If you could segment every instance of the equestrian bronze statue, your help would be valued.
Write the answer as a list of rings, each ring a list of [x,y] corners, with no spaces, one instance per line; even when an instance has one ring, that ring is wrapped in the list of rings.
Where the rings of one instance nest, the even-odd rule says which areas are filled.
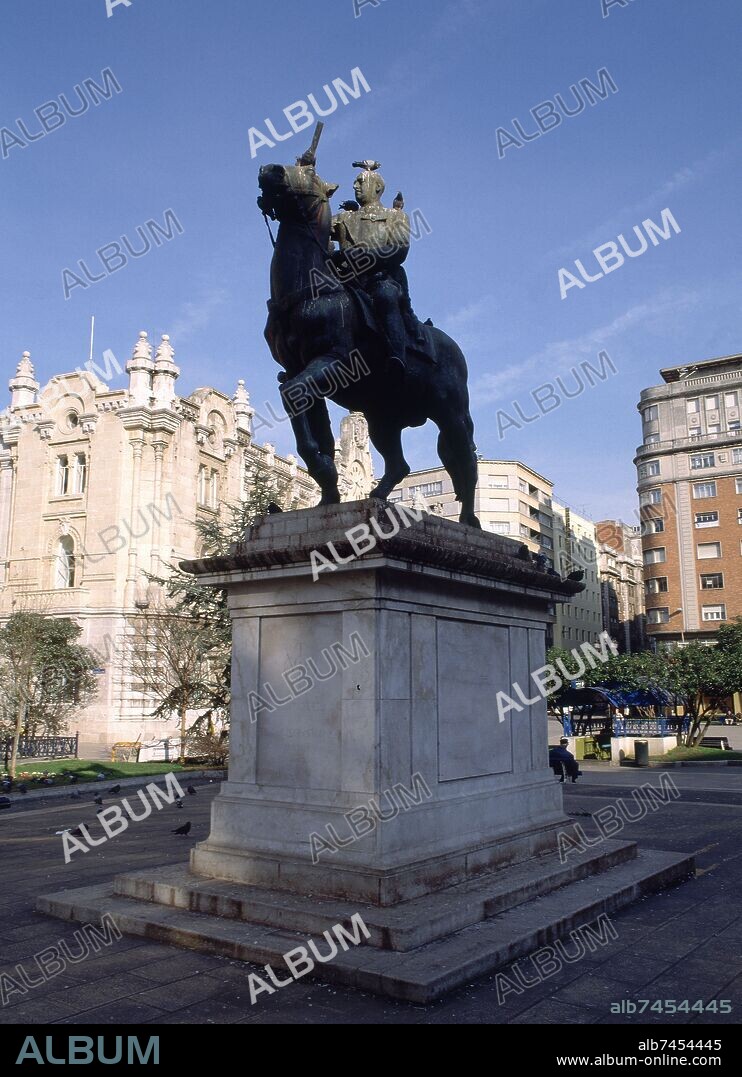
[[[329,200],[339,187],[324,181],[315,169],[319,127],[311,149],[293,165],[268,165],[260,168],[258,203],[266,218],[280,222],[271,267],[271,296],[265,335],[274,357],[283,369],[279,377],[281,396],[295,434],[298,452],[322,492],[321,504],[339,503],[338,478],[334,460],[335,440],[325,399],[366,416],[371,441],[384,460],[384,474],[370,496],[385,499],[410,472],[402,449],[401,431],[433,421],[439,429],[438,454],[452,481],[461,509],[460,522],[479,528],[474,509],[478,465],[469,405],[467,363],[457,343],[430,322],[421,323],[413,312],[404,264],[410,247],[410,224],[401,193],[390,210],[380,202],[385,188],[377,161],[362,161],[354,187],[356,201],[343,203],[340,214],[332,216]]]

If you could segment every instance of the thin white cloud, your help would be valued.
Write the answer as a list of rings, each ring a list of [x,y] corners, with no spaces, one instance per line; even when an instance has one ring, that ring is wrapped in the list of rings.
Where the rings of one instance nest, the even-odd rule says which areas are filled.
[[[199,298],[183,304],[171,329],[171,335],[174,343],[178,345],[209,325],[217,311],[224,306],[229,296],[225,289],[212,287],[204,290]]]
[[[544,262],[555,263],[577,256],[613,239],[620,234],[630,233],[635,224],[640,224],[645,214],[658,213],[667,206],[668,199],[718,170],[729,156],[733,148],[730,143],[718,150],[714,151],[690,165],[680,168],[671,178],[638,202],[621,207],[607,219],[570,243],[548,252],[543,257]]]
[[[539,383],[567,371],[579,361],[586,358],[594,359],[601,350],[605,350],[624,333],[641,325],[671,318],[673,314],[690,310],[700,299],[702,293],[683,289],[673,289],[659,294],[646,302],[636,305],[609,323],[574,338],[550,343],[542,350],[520,362],[512,364],[495,373],[485,374],[475,383],[472,395],[478,405],[506,398],[520,389],[531,388],[537,378]]]

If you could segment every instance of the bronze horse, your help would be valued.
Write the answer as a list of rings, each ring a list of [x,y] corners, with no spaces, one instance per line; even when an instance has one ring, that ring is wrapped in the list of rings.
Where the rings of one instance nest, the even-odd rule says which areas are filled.
[[[481,526],[474,512],[477,462],[469,404],[467,365],[463,353],[454,340],[432,325],[420,326],[425,342],[407,350],[406,372],[391,366],[384,341],[374,330],[359,298],[339,281],[317,286],[316,281],[327,281],[332,217],[329,200],[338,188],[322,180],[312,165],[298,164],[293,166],[267,165],[259,170],[260,209],[280,224],[271,267],[271,297],[266,335],[274,357],[286,372],[279,375],[281,398],[291,421],[299,453],[322,492],[321,504],[339,503],[338,478],[334,460],[335,441],[325,398],[366,417],[371,441],[384,460],[384,474],[370,496],[383,499],[411,472],[402,449],[401,433],[405,428],[422,426],[429,418],[439,427],[438,452],[462,506],[460,522],[476,527]]]

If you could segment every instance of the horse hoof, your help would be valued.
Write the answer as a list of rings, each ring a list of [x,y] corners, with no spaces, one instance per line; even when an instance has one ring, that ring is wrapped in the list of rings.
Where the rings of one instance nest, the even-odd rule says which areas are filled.
[[[460,522],[468,526],[481,530],[482,526],[480,521],[476,515],[472,514],[464,515],[463,513],[460,518]]]

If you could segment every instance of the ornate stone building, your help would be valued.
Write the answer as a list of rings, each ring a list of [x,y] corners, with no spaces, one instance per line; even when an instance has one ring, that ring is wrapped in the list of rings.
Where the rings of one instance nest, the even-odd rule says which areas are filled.
[[[641,532],[640,527],[631,527],[619,520],[603,520],[596,525],[599,558],[604,627],[616,642],[621,653],[635,653],[646,649],[644,583]]]
[[[127,368],[128,388],[110,389],[89,368],[57,376],[42,388],[36,380],[29,352],[25,353],[10,384],[11,404],[0,416],[0,620],[16,609],[35,608],[53,615],[70,616],[83,627],[82,641],[102,656],[98,696],[80,717],[81,752],[100,756],[113,743],[171,735],[175,725],[151,719],[147,703],[130,688],[115,664],[116,639],[122,636],[128,617],[147,604],[149,587],[145,573],[162,574],[171,563],[198,555],[194,519],[219,515],[221,505],[243,500],[257,469],[266,469],[288,484],[288,500],[294,509],[317,503],[319,489],[293,456],[279,457],[271,444],[255,445],[252,434],[253,409],[242,380],[231,398],[212,388],[200,388],[186,397],[177,396],[176,383],[180,373],[169,338],[164,335],[155,355],[145,333],[141,333]],[[373,470],[364,417],[352,414],[344,419],[337,449],[343,499],[366,498],[372,486]]]

